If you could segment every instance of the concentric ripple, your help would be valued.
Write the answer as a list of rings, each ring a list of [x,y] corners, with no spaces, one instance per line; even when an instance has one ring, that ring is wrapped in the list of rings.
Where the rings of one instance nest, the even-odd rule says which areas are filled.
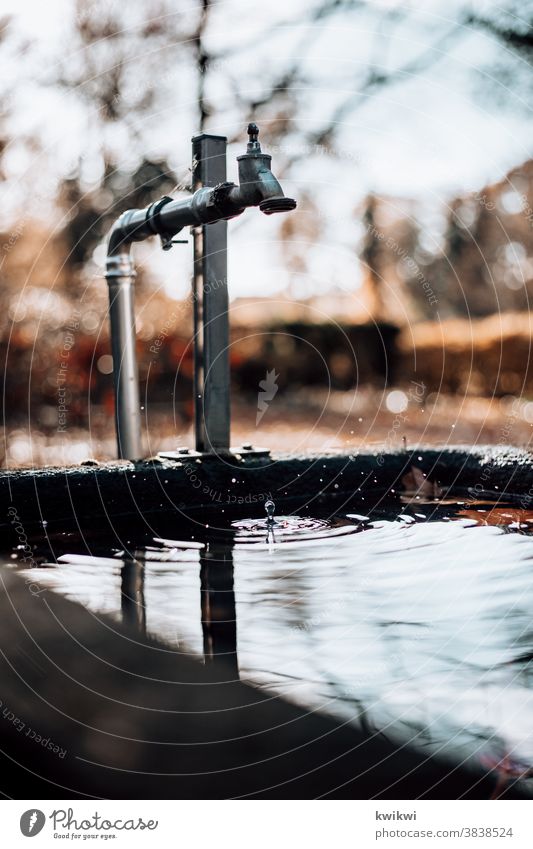
[[[241,546],[248,544],[257,545],[262,543],[272,545],[304,541],[308,542],[328,540],[332,537],[342,536],[353,533],[358,530],[356,525],[345,520],[332,520],[292,515],[280,516],[273,520],[269,518],[261,519],[243,519],[232,522],[231,528],[234,533],[234,544]]]

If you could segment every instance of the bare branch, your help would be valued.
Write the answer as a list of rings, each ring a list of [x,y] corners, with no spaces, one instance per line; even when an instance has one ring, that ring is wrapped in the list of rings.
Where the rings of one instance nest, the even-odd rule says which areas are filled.
[[[494,21],[474,14],[470,14],[467,19],[467,23],[472,26],[476,26],[485,30],[507,45],[522,57],[526,59],[529,63],[533,63],[533,23],[531,20],[526,22],[525,28],[521,29],[501,26]]]
[[[436,64],[447,55],[446,48],[450,45],[466,35],[467,31],[464,26],[464,22],[460,21],[434,43],[415,58],[392,71],[382,71],[371,68],[361,86],[341,104],[337,107],[327,125],[313,133],[310,138],[311,143],[317,145],[328,143],[340,123],[360,105],[386,86],[409,79],[416,74],[420,74]]]

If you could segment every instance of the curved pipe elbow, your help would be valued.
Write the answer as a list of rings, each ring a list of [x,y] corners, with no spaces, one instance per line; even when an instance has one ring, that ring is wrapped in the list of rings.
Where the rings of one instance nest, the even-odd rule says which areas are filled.
[[[115,255],[119,253],[129,253],[131,243],[135,241],[140,241],[156,232],[150,225],[150,218],[149,214],[151,207],[143,210],[136,209],[128,210],[121,214],[116,220],[112,226],[108,241],[108,248],[107,252],[108,256]]]
[[[120,253],[129,253],[131,244],[131,240],[128,240],[124,229],[122,220],[123,216],[121,215],[114,223],[109,234],[107,249],[107,256],[114,256]]]

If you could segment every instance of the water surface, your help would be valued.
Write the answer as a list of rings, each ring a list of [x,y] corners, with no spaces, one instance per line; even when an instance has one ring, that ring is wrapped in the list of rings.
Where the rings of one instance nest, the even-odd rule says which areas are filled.
[[[16,548],[7,555],[20,573],[87,606],[96,613],[104,611],[158,637],[170,645],[214,665],[223,677],[239,677],[315,711],[319,710],[429,750],[477,760],[489,768],[503,760],[511,774],[522,774],[533,765],[533,623],[533,514],[509,505],[450,500],[406,501],[395,496],[384,505],[334,516],[276,517],[273,523],[259,516],[184,526],[168,516],[146,528],[124,525],[111,536],[95,529],[79,532],[45,528],[32,538],[33,568],[21,562]]]

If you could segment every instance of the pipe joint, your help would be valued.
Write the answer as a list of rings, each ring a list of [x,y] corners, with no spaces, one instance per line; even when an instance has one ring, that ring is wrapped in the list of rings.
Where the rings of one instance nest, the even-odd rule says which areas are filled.
[[[129,252],[123,253],[108,255],[106,261],[106,271],[105,276],[108,284],[121,278],[132,279],[136,277],[135,267]]]

